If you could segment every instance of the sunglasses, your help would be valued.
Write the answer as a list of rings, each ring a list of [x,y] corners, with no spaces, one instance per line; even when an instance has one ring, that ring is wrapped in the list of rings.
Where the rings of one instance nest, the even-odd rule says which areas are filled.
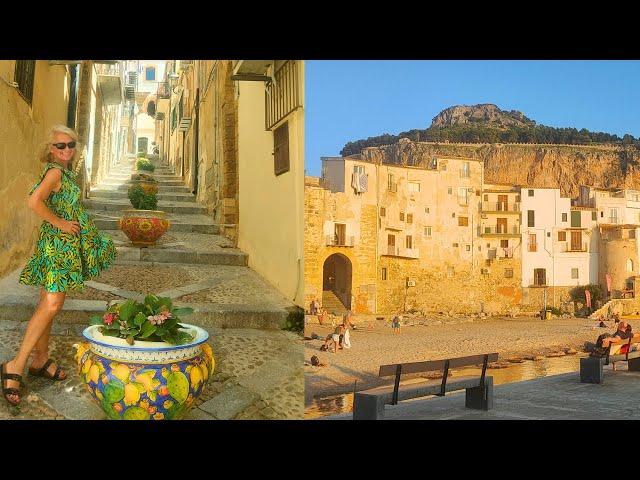
[[[74,141],[67,143],[56,143],[52,144],[54,147],[60,150],[64,150],[66,146],[67,147],[70,149],[74,149],[76,146],[76,142]]]

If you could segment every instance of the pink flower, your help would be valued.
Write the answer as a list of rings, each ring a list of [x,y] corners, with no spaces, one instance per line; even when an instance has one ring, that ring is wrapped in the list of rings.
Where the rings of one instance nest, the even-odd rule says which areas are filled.
[[[116,317],[116,314],[114,313],[107,313],[103,316],[103,320],[104,324],[109,325],[111,325]]]

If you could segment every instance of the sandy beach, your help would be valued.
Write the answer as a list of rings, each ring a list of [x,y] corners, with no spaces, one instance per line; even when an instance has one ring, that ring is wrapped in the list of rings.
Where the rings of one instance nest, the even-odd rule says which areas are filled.
[[[353,348],[340,350],[336,353],[319,351],[324,340],[309,339],[317,335],[323,339],[334,330],[330,325],[319,325],[315,317],[309,317],[305,330],[305,404],[310,404],[314,399],[353,391],[355,380],[359,390],[391,382],[389,378],[380,379],[377,375],[379,366],[383,364],[429,360],[485,353],[499,352],[501,364],[506,365],[509,359],[570,353],[582,352],[585,341],[594,342],[599,334],[614,330],[613,322],[606,328],[600,328],[596,320],[580,318],[554,318],[550,320],[528,317],[505,318],[501,317],[476,318],[470,317],[419,319],[408,320],[414,325],[403,325],[399,334],[394,334],[388,321],[377,320],[373,317],[356,317],[356,328],[350,335]],[[316,354],[322,363],[327,363],[325,367],[310,366],[310,358]]]

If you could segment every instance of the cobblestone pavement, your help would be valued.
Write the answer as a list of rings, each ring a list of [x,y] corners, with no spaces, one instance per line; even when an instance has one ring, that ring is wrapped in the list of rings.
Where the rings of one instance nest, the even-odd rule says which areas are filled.
[[[218,329],[210,328],[210,341],[216,361],[216,368],[204,392],[196,401],[187,419],[302,419],[304,410],[303,342],[301,336],[288,332],[251,329]],[[24,377],[25,385],[21,406],[11,407],[4,399],[0,400],[0,419],[101,419],[105,417],[90,395],[76,369],[73,344],[80,342],[82,338],[79,334],[84,327],[80,325],[54,325],[51,338],[50,357],[66,370],[68,377],[64,381],[56,382],[40,378]],[[0,357],[4,362],[16,352],[26,323],[0,320]]]

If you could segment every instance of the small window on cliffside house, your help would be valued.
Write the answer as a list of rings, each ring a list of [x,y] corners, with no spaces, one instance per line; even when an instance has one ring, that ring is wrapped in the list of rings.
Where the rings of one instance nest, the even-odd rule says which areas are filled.
[[[597,221],[597,213],[596,211],[592,211],[592,221]],[[640,214],[639,216],[639,221],[640,219]]]
[[[489,197],[488,194],[485,194],[484,197],[484,202],[488,202],[489,201]]]
[[[469,225],[468,218],[469,217],[465,217],[461,216],[459,217],[458,218],[458,226],[462,226],[466,227]]]
[[[432,227],[430,226],[428,226],[424,228],[424,235],[428,237],[431,237],[432,233]]]
[[[290,170],[289,148],[289,141],[288,122],[285,122],[284,124],[274,130],[273,134],[274,146],[274,174],[277,176],[287,172]]]
[[[500,247],[503,248],[508,248],[509,246],[509,240],[507,239],[501,239],[500,242]]]
[[[406,238],[406,247],[407,249],[411,249],[413,248],[412,237],[411,235],[407,235]]]
[[[636,237],[636,233],[635,229],[630,229],[629,232],[629,239],[635,239]]]
[[[627,262],[627,271],[629,272],[633,272],[634,270],[634,263],[632,259],[628,259]]]
[[[145,80],[148,81],[155,81],[156,77],[156,72],[155,67],[146,67],[145,72]]]
[[[535,227],[535,211],[533,210],[529,210],[527,211],[528,217],[528,227]]]
[[[382,267],[382,280],[387,280],[387,269],[386,267]]]
[[[558,241],[566,241],[566,231],[559,231],[558,234]]]
[[[385,217],[386,215],[386,208],[384,207],[380,207],[380,215],[381,217]]]
[[[400,221],[405,221],[405,214],[404,212],[400,212],[399,217]]]
[[[542,268],[536,268],[538,269],[534,269],[534,286],[545,286],[546,284],[546,269]]]
[[[413,214],[407,214],[406,217],[406,223],[411,224],[413,223]]]
[[[533,197],[534,195],[534,190],[530,189],[528,191],[528,195],[529,197]]]
[[[579,269],[577,268],[572,268],[571,271],[571,278],[574,279],[579,279]]]
[[[452,193],[452,187],[448,187],[448,194],[451,195]]]
[[[567,222],[567,213],[562,213],[562,222]]]
[[[507,278],[513,278],[513,268],[505,268],[504,273],[504,277]]]

